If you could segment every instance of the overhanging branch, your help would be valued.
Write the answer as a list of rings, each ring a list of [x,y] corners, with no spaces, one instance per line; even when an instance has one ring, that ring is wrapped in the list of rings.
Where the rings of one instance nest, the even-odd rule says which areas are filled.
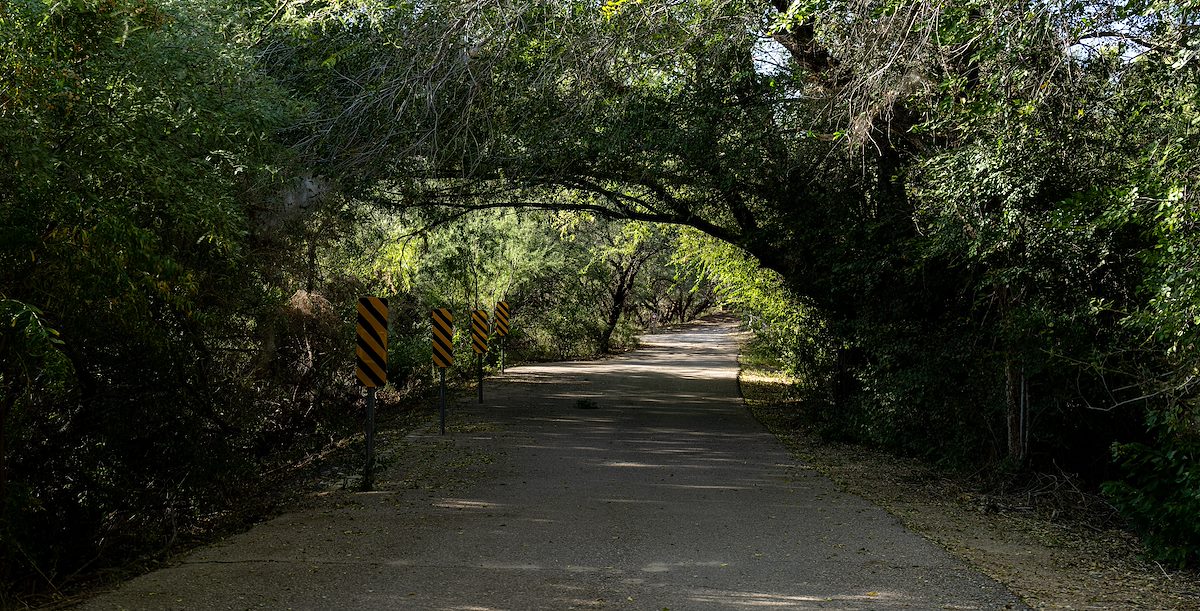
[[[725,228],[693,215],[684,215],[636,210],[628,207],[614,208],[599,204],[585,203],[560,203],[526,200],[508,200],[502,201],[475,203],[432,201],[403,205],[399,208],[408,209],[419,208],[449,210],[448,215],[430,222],[403,237],[409,237],[421,234],[464,217],[474,212],[495,209],[526,209],[556,211],[589,212],[605,218],[617,220],[629,220],[692,227],[719,239],[735,244],[741,244],[744,236]],[[390,205],[394,207],[396,202],[377,202]]]

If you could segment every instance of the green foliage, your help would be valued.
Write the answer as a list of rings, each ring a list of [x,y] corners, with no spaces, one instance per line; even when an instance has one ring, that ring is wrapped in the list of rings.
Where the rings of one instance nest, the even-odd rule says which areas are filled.
[[[1132,335],[1131,345],[1152,347],[1155,366],[1144,368],[1139,378],[1139,390],[1146,399],[1144,419],[1150,434],[1146,440],[1113,444],[1113,456],[1124,478],[1107,483],[1105,488],[1132,523],[1143,533],[1153,555],[1180,566],[1196,566],[1200,544],[1200,478],[1195,467],[1200,450],[1200,412],[1194,392],[1200,361],[1200,283],[1194,273],[1200,263],[1197,188],[1200,184],[1200,157],[1196,153],[1198,142],[1197,69],[1190,44],[1154,61],[1138,62],[1128,76],[1129,86],[1118,91],[1117,98],[1129,131],[1142,134],[1142,148],[1132,156],[1127,191],[1114,216],[1140,224],[1148,245],[1138,253],[1146,271],[1139,293],[1140,300],[1119,323]],[[1174,8],[1147,2],[1131,9],[1151,14]],[[1152,92],[1154,103],[1147,103],[1144,92]]]
[[[1193,3],[1021,5],[1010,2],[795,2],[776,10],[736,0],[696,3],[637,2],[501,4],[478,13],[450,0],[382,16],[365,29],[334,18],[322,21],[334,36],[306,39],[291,60],[337,57],[342,70],[328,79],[283,60],[271,66],[285,80],[300,74],[332,103],[312,110],[313,133],[302,145],[368,185],[383,178],[383,208],[422,209],[435,221],[454,218],[468,208],[512,204],[691,226],[723,242],[686,238],[682,269],[711,278],[813,390],[813,406],[832,433],[955,464],[1068,469],[1094,484],[1113,476],[1110,444],[1153,441],[1140,422],[1166,422],[1174,434],[1194,432],[1197,315],[1196,254],[1196,54],[1190,34]],[[550,298],[530,297],[547,314],[542,346],[573,332],[606,333],[580,311],[557,311]],[[580,277],[550,275],[538,281],[583,303],[603,299],[604,267],[591,265]],[[631,242],[593,243],[587,250],[627,258]],[[456,31],[453,44],[429,35]]]
[[[1155,557],[1178,567],[1193,566],[1200,561],[1200,523],[1196,518],[1200,513],[1200,439],[1179,437],[1166,432],[1166,427],[1159,427],[1154,444],[1130,443],[1114,445],[1113,458],[1121,467],[1124,479],[1107,483],[1104,488],[1123,513],[1143,535],[1146,543]]]
[[[682,231],[678,256],[681,262],[697,266],[715,285],[724,305],[740,313],[747,324],[763,342],[772,348],[789,373],[798,376],[804,384],[817,389],[824,389],[831,356],[831,339],[819,314],[787,287],[778,273],[762,268],[755,259],[736,246],[712,238],[695,231]]]
[[[0,421],[5,470],[0,470],[0,577],[21,585],[18,594],[45,584],[29,578],[60,579],[94,559],[94,568],[149,548],[160,549],[203,515],[222,510],[230,484],[253,466],[255,435],[270,414],[256,411],[254,383],[245,377],[242,344],[260,304],[270,301],[247,258],[249,195],[270,188],[272,165],[283,157],[271,134],[288,121],[291,104],[253,66],[253,56],[227,25],[225,9],[194,4],[106,1],[68,3],[14,2],[0,6],[0,232],[0,302],[6,329],[0,348],[5,409]]]
[[[711,305],[711,300],[688,298],[705,291],[704,283],[694,276],[679,272],[668,262],[674,246],[674,233],[637,223],[616,223],[576,214],[498,211],[478,212],[415,237],[405,238],[407,290],[393,292],[395,302],[408,304],[392,322],[406,332],[420,335],[427,364],[428,314],[432,308],[449,307],[456,318],[456,364],[451,374],[470,380],[474,358],[467,339],[470,310],[481,308],[493,317],[495,302],[506,299],[512,308],[512,330],[505,343],[510,359],[546,360],[595,356],[610,349],[630,348],[639,330],[661,324],[690,320]],[[417,358],[422,351],[405,349],[405,353]],[[489,362],[496,362],[496,351],[489,352]]]
[[[43,313],[34,306],[11,299],[0,299],[0,353],[6,356],[6,366],[3,372],[5,377],[0,382],[5,388],[6,397],[13,387],[24,388],[46,387],[67,380],[71,373],[69,361],[61,351],[62,342],[59,332],[48,325]]]
[[[356,426],[351,369],[355,298],[368,293],[392,299],[390,376],[397,387],[416,391],[429,382],[428,310],[451,307],[459,334],[455,379],[471,378],[467,314],[506,298],[514,308],[509,353],[519,359],[575,358],[631,347],[639,330],[687,320],[721,303],[736,309],[807,387],[810,408],[830,433],[960,465],[1054,466],[1102,481],[1163,558],[1193,563],[1197,496],[1194,472],[1200,346],[1200,130],[1194,1],[1020,5],[1009,2],[792,2],[784,11],[747,0],[479,3],[444,0],[398,5],[365,0],[231,5],[163,0],[17,1],[0,4],[0,359],[0,576],[22,584],[156,548],[231,505],[230,485],[339,437]]]

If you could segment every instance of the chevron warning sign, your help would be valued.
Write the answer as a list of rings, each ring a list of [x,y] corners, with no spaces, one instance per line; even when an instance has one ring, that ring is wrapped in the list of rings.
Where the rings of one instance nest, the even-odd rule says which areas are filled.
[[[500,337],[506,336],[509,332],[509,320],[510,310],[507,301],[500,301],[496,304],[495,317],[495,332]]]
[[[447,308],[433,309],[431,313],[432,325],[432,351],[434,364],[440,368],[445,368],[450,366],[454,363],[453,344],[453,316]]]
[[[474,310],[472,313],[472,346],[475,353],[481,354],[487,352],[489,328],[488,321],[488,313],[483,310]]]
[[[385,385],[387,381],[387,347],[388,325],[388,305],[387,300],[375,297],[364,297],[359,299],[357,307],[358,320],[357,331],[357,360],[356,377],[362,385],[371,388]]]

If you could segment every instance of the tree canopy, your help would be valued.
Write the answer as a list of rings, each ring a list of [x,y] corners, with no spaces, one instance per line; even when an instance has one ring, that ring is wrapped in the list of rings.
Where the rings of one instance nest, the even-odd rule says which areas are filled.
[[[1197,3],[1152,0],[1051,2],[891,0],[509,1],[252,0],[231,4],[161,0],[12,1],[0,3],[0,537],[0,578],[60,581],[89,562],[160,548],[235,504],[231,481],[278,466],[345,433],[354,423],[349,341],[353,297],[368,291],[392,296],[396,386],[417,389],[429,378],[423,332],[428,307],[484,307],[504,296],[520,311],[544,313],[514,332],[513,344],[529,358],[559,358],[620,348],[645,326],[689,318],[720,300],[738,311],[802,378],[811,417],[832,434],[955,465],[1021,470],[1063,467],[1106,491],[1162,558],[1185,565],[1200,548],[1200,408],[1200,278]]]

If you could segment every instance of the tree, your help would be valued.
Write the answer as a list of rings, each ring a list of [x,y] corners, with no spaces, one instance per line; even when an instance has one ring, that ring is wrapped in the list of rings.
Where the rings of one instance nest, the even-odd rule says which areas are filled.
[[[1005,429],[1003,446],[986,454],[1024,462],[1029,456],[1019,380],[1032,374],[1039,403],[1081,410],[1118,377],[1142,387],[1146,374],[1124,370],[1137,359],[1115,313],[1137,308],[1144,270],[1137,257],[1152,246],[1139,233],[1144,220],[1112,215],[1132,185],[1125,173],[1145,161],[1127,118],[1144,112],[1112,107],[1117,92],[1136,92],[1140,66],[1166,59],[1185,67],[1192,5],[1078,3],[1029,7],[1008,2],[727,2],[706,3],[606,3],[600,12],[576,3],[499,4],[484,10],[449,1],[417,14],[384,15],[373,28],[326,13],[310,15],[337,35],[300,46],[299,55],[347,59],[337,111],[314,115],[326,134],[302,143],[324,161],[372,158],[355,194],[390,209],[431,208],[449,218],[473,209],[517,206],[590,212],[611,217],[690,226],[745,249],[825,318],[839,345],[835,379],[897,400],[884,411],[862,404],[865,418],[899,418],[871,429],[894,444],[938,448],[911,397],[924,395],[969,448],[989,444],[987,429],[999,421]],[[419,54],[419,74],[393,56],[368,56],[354,41],[394,37],[405,54]],[[379,121],[403,114],[405,129],[348,149],[339,131],[371,135]],[[1129,415],[1088,418],[1104,431],[1123,429]],[[948,373],[982,382],[964,387],[944,384]],[[983,415],[952,406],[987,405]],[[1150,105],[1171,106],[1161,94]],[[1086,389],[1069,380],[1087,377]]]
[[[203,498],[220,503],[210,491],[232,475],[244,426],[259,415],[239,407],[239,338],[255,300],[265,299],[246,256],[250,195],[273,188],[270,167],[286,155],[270,135],[289,121],[290,101],[258,71],[224,7],[105,0],[69,3],[7,2],[0,9],[0,300],[4,330],[0,335],[1,443],[7,474],[0,499],[0,562],[7,578],[62,577],[125,546],[162,545],[177,533],[180,513],[199,513]]]

